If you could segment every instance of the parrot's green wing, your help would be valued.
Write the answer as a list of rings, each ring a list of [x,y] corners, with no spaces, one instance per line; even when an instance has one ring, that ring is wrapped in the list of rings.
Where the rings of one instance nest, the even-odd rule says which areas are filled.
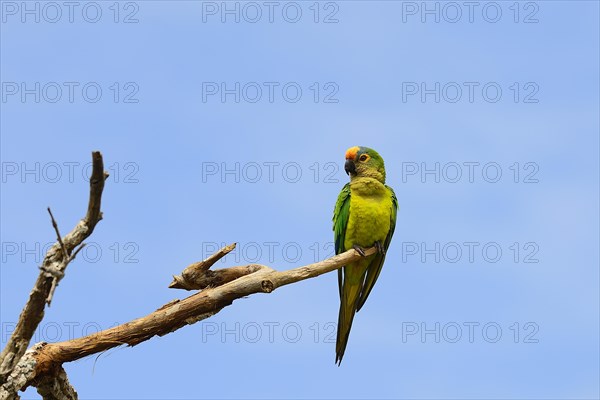
[[[350,196],[351,192],[349,182],[343,188],[339,195],[334,209],[333,222],[335,249],[335,253],[339,254],[347,250],[344,245],[346,229],[349,217],[350,205]],[[342,267],[338,271],[338,279],[340,294],[341,297],[343,277]]]
[[[359,311],[364,304],[377,280],[383,266],[385,259],[385,254],[380,254],[378,253],[368,268],[364,284],[358,302],[357,311]],[[392,197],[392,209],[391,214],[390,229],[383,244],[383,246],[386,252],[389,247],[395,228],[398,204],[396,196],[392,188],[385,186],[389,190]]]

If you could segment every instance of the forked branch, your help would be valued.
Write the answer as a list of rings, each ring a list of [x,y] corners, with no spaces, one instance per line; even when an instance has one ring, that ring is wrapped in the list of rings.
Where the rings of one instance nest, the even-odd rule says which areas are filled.
[[[90,178],[90,193],[86,215],[65,237],[61,238],[56,221],[50,210],[51,221],[57,236],[57,242],[48,250],[40,267],[40,273],[30,294],[29,298],[20,315],[14,331],[7,344],[0,354],[0,384],[4,384],[8,376],[13,370],[25,352],[37,327],[43,318],[46,304],[50,305],[54,291],[58,283],[63,276],[68,263],[73,260],[84,240],[91,235],[96,225],[103,218],[100,210],[102,193],[105,181],[108,175],[104,170],[103,160],[100,152],[92,152],[92,174]]]
[[[322,275],[363,257],[354,250],[349,251],[322,261],[286,271],[277,271],[265,266],[254,264],[244,267],[236,267],[207,272],[224,272],[231,269],[238,271],[245,268],[246,274],[226,283],[210,287],[181,300],[175,300],[166,304],[150,314],[118,326],[83,337],[67,341],[43,345],[37,353],[37,374],[42,374],[54,370],[62,363],[76,360],[121,345],[134,346],[155,336],[163,336],[185,326],[207,318],[214,315],[237,299],[258,293],[269,293],[279,287]],[[375,254],[377,250],[373,247],[366,250],[367,255]],[[207,282],[215,282],[210,278],[206,278]]]
[[[155,336],[163,336],[185,326],[213,316],[225,307],[231,305],[234,300],[258,293],[270,293],[280,287],[318,276],[337,269],[363,257],[353,249],[322,261],[286,271],[277,271],[265,266],[254,264],[243,267],[231,267],[236,271],[246,268],[247,274],[220,285],[211,278],[206,278],[206,282],[213,282],[210,287],[181,300],[175,300],[166,304],[150,314],[118,326],[83,337],[58,343],[38,343],[26,358],[35,364],[34,368],[27,368],[28,377],[18,379],[29,385],[48,375],[54,376],[61,371],[63,363],[72,361],[122,345],[134,346]],[[367,256],[377,253],[376,247],[365,250]],[[215,273],[221,271],[224,276],[230,268],[208,272]]]

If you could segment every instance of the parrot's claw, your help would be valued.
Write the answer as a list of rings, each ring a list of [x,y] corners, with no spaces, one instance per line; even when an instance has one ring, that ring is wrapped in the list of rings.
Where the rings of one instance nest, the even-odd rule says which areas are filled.
[[[375,243],[375,247],[376,247],[378,251],[381,255],[385,255],[386,252],[384,247],[380,241],[376,241]]]
[[[357,245],[355,245],[354,244],[353,249],[357,252],[363,257],[367,256],[366,255],[365,250],[361,247]]]

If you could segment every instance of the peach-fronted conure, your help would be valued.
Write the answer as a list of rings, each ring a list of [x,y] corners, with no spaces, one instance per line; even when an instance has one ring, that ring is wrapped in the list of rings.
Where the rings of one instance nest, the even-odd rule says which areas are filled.
[[[338,269],[339,292],[341,300],[337,330],[336,353],[336,363],[341,364],[355,313],[361,309],[370,293],[381,271],[385,258],[385,253],[389,246],[394,232],[397,212],[397,200],[393,190],[385,184],[386,175],[383,158],[374,150],[366,147],[356,146],[347,150],[345,157],[345,169],[351,180],[344,186],[336,202],[333,219],[333,225],[336,255],[353,248],[364,257],[359,260]],[[364,249],[376,245],[378,252],[369,256],[364,256]]]

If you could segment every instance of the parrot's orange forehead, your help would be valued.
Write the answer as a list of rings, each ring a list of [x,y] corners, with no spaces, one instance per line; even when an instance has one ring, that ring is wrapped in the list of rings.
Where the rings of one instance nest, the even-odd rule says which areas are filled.
[[[356,155],[360,148],[359,146],[355,146],[350,148],[346,151],[345,158],[348,159],[355,159]]]

